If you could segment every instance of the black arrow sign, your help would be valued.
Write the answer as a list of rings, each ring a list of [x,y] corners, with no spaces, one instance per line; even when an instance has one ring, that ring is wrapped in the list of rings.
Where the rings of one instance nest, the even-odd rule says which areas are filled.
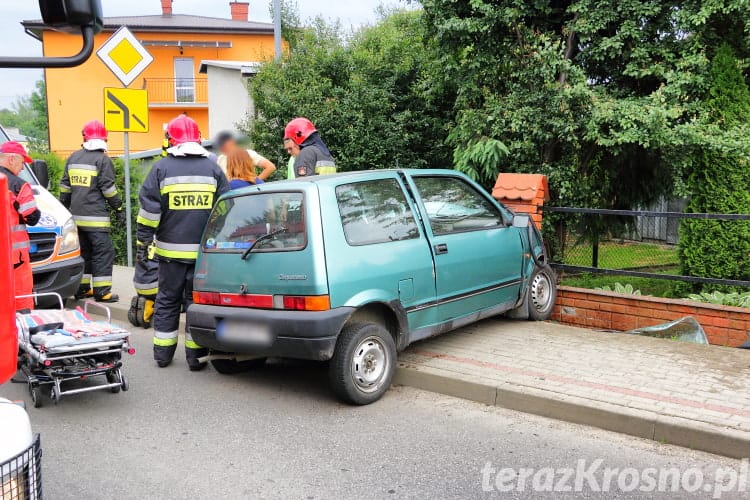
[[[107,91],[107,98],[115,104],[121,111],[113,111],[111,110],[107,112],[110,114],[118,114],[122,111],[123,117],[123,129],[130,129],[130,120],[131,116],[141,127],[145,129],[146,127],[145,123],[141,120],[134,114],[132,114],[127,106],[113,94],[109,91]]]

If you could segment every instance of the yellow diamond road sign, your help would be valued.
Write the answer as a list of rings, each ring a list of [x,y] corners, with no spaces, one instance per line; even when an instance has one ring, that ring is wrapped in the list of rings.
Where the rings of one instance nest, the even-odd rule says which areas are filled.
[[[148,123],[148,106],[147,91],[138,89],[108,88],[104,88],[104,106],[105,126],[108,131],[119,132],[148,132],[149,128]]]
[[[153,60],[151,55],[127,28],[123,26],[116,31],[97,51],[97,55],[102,61],[117,77],[122,83],[126,87],[136,79]]]

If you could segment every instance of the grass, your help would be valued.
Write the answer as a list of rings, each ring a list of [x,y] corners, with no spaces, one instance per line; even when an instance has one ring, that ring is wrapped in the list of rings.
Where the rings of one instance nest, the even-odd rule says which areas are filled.
[[[599,243],[599,258],[598,267],[606,269],[640,269],[659,268],[667,266],[679,266],[679,260],[676,247],[665,245],[627,241],[621,242],[612,240]],[[580,266],[592,266],[592,245],[588,243],[580,243],[576,245],[569,245],[565,250],[564,264]]]
[[[640,290],[643,295],[671,298],[678,298],[674,291],[675,282],[656,278],[644,278],[625,276],[620,276],[598,275],[587,273],[573,275],[563,275],[562,280],[562,285],[591,289],[606,286],[613,288],[616,282],[623,284],[631,284],[634,289]]]

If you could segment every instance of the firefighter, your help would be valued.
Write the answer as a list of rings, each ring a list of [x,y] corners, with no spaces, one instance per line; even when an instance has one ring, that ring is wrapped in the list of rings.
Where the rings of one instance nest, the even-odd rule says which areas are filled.
[[[143,260],[136,261],[133,282],[134,287],[136,291],[136,296],[131,299],[131,306],[128,312],[128,319],[134,326],[138,326],[144,328],[150,328],[153,315],[155,302],[158,289],[158,262],[155,255],[155,246],[153,240],[147,247]]]
[[[158,260],[158,288],[153,319],[154,335],[154,358],[159,367],[166,367],[171,363],[177,347],[179,319],[184,296],[191,297],[194,268],[202,233],[215,201],[228,190],[228,182],[217,164],[209,158],[209,153],[200,144],[200,133],[197,123],[186,115],[181,115],[168,123],[167,130],[171,146],[168,150],[168,156],[155,163],[143,184],[139,196],[141,208],[137,218],[137,249],[136,258],[140,262],[146,259],[148,244],[154,240],[156,256]],[[186,331],[185,338],[185,349],[187,362],[191,372],[205,368],[205,363],[199,363],[199,358],[207,354],[207,350],[195,343]]]
[[[82,131],[83,141],[82,148],[71,155],[66,164],[60,183],[60,200],[73,215],[79,234],[82,256],[85,262],[84,276],[75,298],[94,297],[97,302],[117,302],[120,298],[112,292],[112,272],[115,256],[115,252],[110,234],[111,224],[109,206],[115,211],[119,224],[125,225],[125,215],[121,198],[115,185],[115,175],[113,163],[107,154],[107,131],[100,121],[94,120],[85,124]]]
[[[24,165],[32,161],[25,149],[19,142],[6,142],[0,146],[0,170],[8,179],[8,188],[10,192],[10,204],[9,211],[12,247],[11,259],[14,268],[15,297],[33,294],[33,278],[29,253],[29,238],[26,229],[26,225],[36,225],[41,216],[30,185],[18,176]],[[29,309],[33,308],[34,303],[31,297],[21,299],[16,298],[16,310]]]
[[[300,117],[290,121],[285,128],[284,139],[289,139],[301,148],[295,159],[294,170],[297,177],[332,174],[336,172],[335,161],[312,122],[306,118]]]

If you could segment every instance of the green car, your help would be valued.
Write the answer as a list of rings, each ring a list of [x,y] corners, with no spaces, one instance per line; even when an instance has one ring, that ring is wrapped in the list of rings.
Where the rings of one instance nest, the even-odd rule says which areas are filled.
[[[379,399],[391,384],[398,353],[412,343],[504,312],[515,318],[549,319],[556,296],[556,277],[546,262],[542,238],[528,216],[512,214],[467,177],[452,170],[378,170],[322,176],[264,184],[227,193],[217,202],[205,231],[195,272],[193,302],[187,313],[187,328],[196,342],[211,349],[210,362],[219,373],[237,373],[260,365],[268,356],[330,361],[330,381],[336,394],[349,403],[368,404]]]

